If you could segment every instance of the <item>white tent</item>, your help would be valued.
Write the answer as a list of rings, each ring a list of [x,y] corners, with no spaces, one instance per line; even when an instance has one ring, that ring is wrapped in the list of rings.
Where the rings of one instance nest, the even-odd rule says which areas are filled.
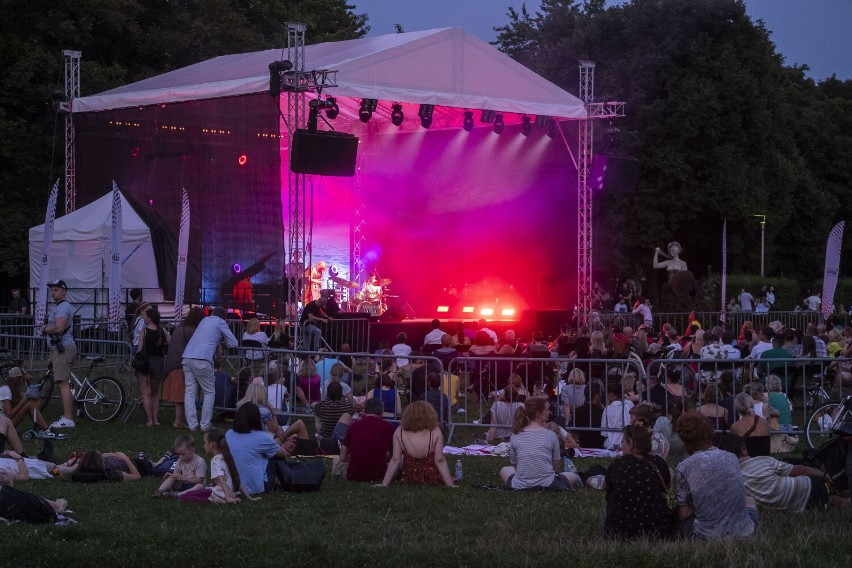
[[[63,279],[71,290],[68,295],[72,304],[92,304],[96,301],[106,303],[106,292],[94,291],[108,287],[109,269],[110,264],[112,193],[110,192],[97,200],[67,215],[56,219],[54,225],[54,235],[50,252],[50,267],[48,280]],[[122,193],[121,197],[123,238],[122,257],[122,288],[136,287],[155,290],[146,291],[146,301],[158,301],[160,295],[152,239],[149,228]],[[44,223],[29,230],[30,286],[38,289],[40,264],[44,229]],[[81,317],[105,316],[106,306],[100,306],[97,314],[91,307],[80,311]]]
[[[512,59],[489,44],[460,28],[437,29],[305,46],[305,70],[338,70],[337,87],[328,91],[336,96],[373,99],[458,108],[483,109],[512,113],[549,116],[572,119],[584,118],[586,111],[580,100]],[[222,56],[92,96],[74,99],[72,112],[88,112],[267,92],[269,88],[268,64],[283,57],[281,49]]]

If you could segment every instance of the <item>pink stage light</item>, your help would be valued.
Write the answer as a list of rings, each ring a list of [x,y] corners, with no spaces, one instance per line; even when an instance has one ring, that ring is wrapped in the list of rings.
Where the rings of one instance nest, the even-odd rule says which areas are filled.
[[[464,306],[462,310],[463,313],[474,313],[475,309],[475,307],[473,306]]]
[[[482,308],[480,311],[480,315],[483,316],[492,316],[494,311],[492,308]]]
[[[449,311],[449,306],[438,306],[436,310],[439,313],[448,313]]]
[[[238,163],[240,166],[244,166],[247,162],[247,156],[244,154],[243,154],[238,157]]]
[[[514,316],[515,312],[516,311],[512,308],[507,308],[502,310],[501,315],[504,317],[510,317]]]

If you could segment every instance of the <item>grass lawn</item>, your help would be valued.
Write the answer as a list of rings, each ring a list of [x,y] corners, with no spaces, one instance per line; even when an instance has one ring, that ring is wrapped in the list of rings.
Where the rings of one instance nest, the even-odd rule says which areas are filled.
[[[498,483],[497,471],[507,460],[487,457],[463,457],[465,476],[458,489],[396,485],[384,489],[327,478],[318,494],[267,494],[260,502],[231,505],[181,505],[175,501],[150,498],[159,481],[150,477],[136,483],[84,485],[52,480],[18,483],[17,487],[51,498],[66,497],[79,524],[71,527],[13,525],[0,527],[0,566],[16,567],[125,566],[329,566],[583,566],[721,566],[776,567],[793,566],[846,567],[852,565],[852,510],[792,515],[761,510],[760,533],[755,539],[733,542],[621,542],[603,539],[604,493],[588,489],[558,494],[507,492],[481,489],[474,486]],[[150,429],[141,427],[141,410],[130,423],[93,424],[82,419],[68,441],[56,443],[57,460],[72,450],[94,447],[105,451],[120,450],[133,455],[143,450],[156,457],[169,447],[178,431],[166,426]],[[470,443],[476,433],[462,431],[456,435],[456,445]],[[575,460],[579,469],[587,469],[595,460]],[[34,442],[25,448],[32,456],[39,450]],[[171,424],[168,409],[162,415]]]

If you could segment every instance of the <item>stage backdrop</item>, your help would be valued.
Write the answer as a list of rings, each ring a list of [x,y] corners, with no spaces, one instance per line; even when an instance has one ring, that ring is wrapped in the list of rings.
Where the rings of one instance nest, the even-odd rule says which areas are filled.
[[[280,191],[280,160],[278,132],[278,111],[273,99],[264,94],[79,114],[74,115],[77,133],[78,204],[84,205],[107,191],[113,179],[140,211],[155,236],[161,234],[160,245],[155,247],[158,278],[167,298],[173,298],[177,255],[176,249],[181,210],[181,189],[186,187],[191,202],[192,226],[188,261],[186,301],[198,301],[195,289],[204,288],[204,302],[226,301],[231,291],[218,289],[232,277],[233,264],[248,267],[266,255],[273,254],[251,279],[253,283],[280,285],[283,271],[283,233]]]

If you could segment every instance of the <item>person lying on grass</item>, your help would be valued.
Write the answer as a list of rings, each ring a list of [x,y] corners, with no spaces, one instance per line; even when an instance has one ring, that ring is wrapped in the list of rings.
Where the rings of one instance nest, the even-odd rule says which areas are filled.
[[[123,452],[102,453],[96,450],[88,450],[82,456],[70,458],[65,464],[57,465],[54,469],[56,473],[64,477],[69,477],[72,482],[94,482],[103,481],[128,482],[141,480],[141,476],[135,463]]]
[[[179,456],[173,471],[165,474],[163,483],[154,493],[153,497],[158,497],[173,494],[203,485],[206,475],[207,468],[204,459],[195,453],[195,442],[191,435],[183,434],[175,438],[174,453]]]
[[[0,451],[3,451],[7,442],[11,450],[20,454],[24,452],[20,439],[14,424],[11,419],[0,414]]]
[[[259,501],[260,497],[252,497],[242,484],[238,471],[224,434],[219,430],[214,428],[204,434],[204,450],[211,458],[211,487],[205,487],[199,484],[179,494],[180,503],[196,502],[229,503],[238,503],[241,499],[235,495],[235,488],[239,488],[239,492],[250,501]]]
[[[400,428],[393,434],[393,456],[388,464],[381,486],[388,486],[401,469],[403,482],[436,485],[443,484],[449,487],[455,487],[443,452],[443,435],[439,427],[437,413],[431,405],[424,401],[418,401],[409,405],[403,413]]]
[[[24,492],[13,488],[14,481],[30,479],[22,457],[17,458],[19,470],[15,475],[11,475],[4,471],[0,471],[0,522],[10,523],[15,522],[52,522],[56,520],[56,515],[67,511],[68,503],[66,499],[47,500],[30,493]],[[37,507],[36,511],[30,510]]]

